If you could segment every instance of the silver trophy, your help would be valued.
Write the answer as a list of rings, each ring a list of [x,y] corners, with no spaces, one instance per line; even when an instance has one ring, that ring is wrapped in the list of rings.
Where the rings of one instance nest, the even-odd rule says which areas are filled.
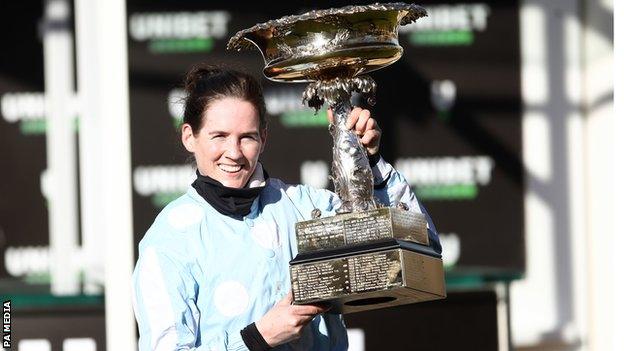
[[[446,296],[442,260],[429,246],[426,218],[422,214],[409,211],[403,203],[393,209],[381,206],[373,195],[373,175],[366,152],[357,135],[346,127],[348,117],[353,107],[350,100],[353,93],[362,93],[373,104],[376,85],[372,78],[363,74],[392,64],[402,56],[403,50],[398,41],[398,26],[408,24],[426,15],[425,9],[417,5],[400,3],[387,3],[311,11],[298,16],[289,16],[259,24],[239,32],[229,40],[228,49],[238,50],[255,47],[260,50],[265,61],[264,75],[271,80],[281,82],[310,82],[303,94],[303,102],[318,111],[325,102],[333,109],[335,122],[329,127],[333,140],[332,182],[342,203],[335,216],[320,219],[320,211],[313,211],[312,220],[296,223],[298,255],[291,263],[290,271],[295,303],[325,302],[333,305],[332,311],[342,313],[354,312],[442,298]]]

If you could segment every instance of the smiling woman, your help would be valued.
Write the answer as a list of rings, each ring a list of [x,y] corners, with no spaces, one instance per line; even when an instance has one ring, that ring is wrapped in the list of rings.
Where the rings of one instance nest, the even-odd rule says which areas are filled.
[[[208,176],[218,181],[223,185],[234,188],[243,188],[247,183],[256,166],[260,154],[263,150],[266,139],[266,128],[261,129],[259,116],[256,107],[249,102],[236,97],[225,97],[211,103],[203,114],[203,123],[199,130],[194,130],[189,123],[182,124],[182,141],[187,150],[194,154],[197,164],[198,170],[201,175]]]
[[[188,151],[194,154],[199,174],[210,177],[231,188],[243,188],[254,171],[266,139],[266,109],[260,86],[254,78],[246,74],[234,71],[196,67],[188,75],[186,82],[186,89],[188,96],[184,113],[184,123],[182,127],[182,142]]]
[[[327,308],[320,305],[294,305],[290,285],[288,263],[297,253],[295,222],[311,219],[313,212],[327,216],[333,215],[340,204],[339,198],[332,192],[303,185],[286,185],[280,179],[270,178],[258,161],[267,139],[267,126],[265,105],[260,85],[252,76],[236,71],[198,66],[188,74],[186,82],[187,95],[181,139],[186,149],[194,155],[197,166],[197,178],[185,194],[165,207],[139,244],[139,257],[134,274],[134,307],[140,333],[140,350],[269,350],[347,350],[346,329],[341,315],[325,313]],[[375,196],[394,203],[403,202],[416,212],[421,209],[406,180],[378,155],[381,131],[367,110],[355,108],[349,118],[348,127],[355,131],[370,157],[377,187]],[[432,241],[437,242],[437,235],[430,223]],[[332,113],[328,110],[328,119],[332,123]]]
[[[257,178],[263,176],[262,166],[258,167],[258,158],[263,150],[267,135],[266,108],[260,84],[250,75],[237,71],[198,66],[188,73],[185,85],[187,96],[181,133],[182,142],[187,150],[193,154],[197,165],[197,179],[192,186],[214,207],[224,215],[245,215],[249,213],[251,204],[261,190],[257,183],[244,190],[253,174],[258,171]]]

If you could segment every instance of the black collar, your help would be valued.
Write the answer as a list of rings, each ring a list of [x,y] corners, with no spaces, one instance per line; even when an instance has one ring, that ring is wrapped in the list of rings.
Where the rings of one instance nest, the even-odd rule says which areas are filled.
[[[242,188],[233,188],[224,186],[218,181],[210,177],[202,175],[196,170],[197,178],[192,185],[201,196],[213,207],[221,214],[236,218],[240,218],[250,213],[253,202],[265,187],[268,180],[268,173],[263,170],[265,181],[265,185],[252,188],[248,187],[249,182]]]

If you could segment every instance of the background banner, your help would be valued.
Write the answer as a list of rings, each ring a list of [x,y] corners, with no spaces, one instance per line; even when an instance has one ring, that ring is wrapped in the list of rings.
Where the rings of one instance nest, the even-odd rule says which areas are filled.
[[[32,281],[47,280],[48,258],[48,217],[45,192],[46,148],[45,130],[46,124],[44,113],[43,49],[37,25],[42,16],[43,6],[41,1],[29,2],[3,2],[0,6],[0,30],[3,48],[0,57],[0,257],[0,278],[13,277],[27,277]]]
[[[372,75],[378,85],[375,106],[368,106],[362,98],[356,103],[371,110],[383,130],[381,154],[406,177],[434,220],[443,242],[445,264],[458,271],[480,269],[522,272],[525,266],[523,193],[524,185],[521,158],[521,117],[518,7],[517,1],[419,1],[429,11],[429,16],[399,30],[404,55],[398,62]],[[285,2],[259,3],[241,6],[225,1],[128,1],[128,25],[133,187],[135,242],[139,241],[162,207],[185,191],[194,177],[194,169],[180,143],[177,129],[181,121],[184,95],[181,89],[184,75],[193,65],[201,62],[226,65],[245,70],[259,78],[264,86],[269,118],[269,141],[261,160],[270,174],[289,182],[331,188],[328,178],[331,158],[331,143],[324,110],[315,116],[313,110],[301,105],[301,94],[306,84],[273,83],[261,76],[263,61],[258,51],[229,52],[225,50],[227,40],[239,30],[267,20],[307,11],[313,7]],[[0,11],[0,24],[5,46],[0,64],[0,267],[0,278],[17,277],[45,280],[48,264],[48,234],[45,192],[45,132],[42,47],[36,24],[42,15],[42,3],[12,3],[10,9]],[[351,4],[345,1],[314,2],[314,8],[338,7]]]
[[[488,268],[520,271],[524,270],[523,183],[521,159],[518,4],[513,1],[465,1],[461,2],[421,1],[429,16],[399,30],[404,55],[397,63],[371,74],[378,84],[376,104],[369,107],[363,98],[356,103],[371,110],[383,130],[381,152],[408,180],[430,213],[443,239],[445,264],[461,268]],[[331,143],[324,110],[314,117],[314,111],[301,104],[301,94],[306,84],[274,83],[261,76],[263,61],[258,51],[229,52],[225,50],[227,40],[238,31],[267,20],[308,11],[309,7],[273,2],[273,6],[238,7],[226,2],[206,4],[193,1],[134,1],[128,6],[133,160],[136,240],[140,239],[163,205],[186,190],[194,172],[176,132],[183,110],[181,83],[185,73],[196,63],[224,64],[245,70],[262,80],[270,116],[268,145],[261,159],[269,174],[289,182],[332,188],[328,178],[331,159]],[[352,3],[320,1],[314,8],[338,7]]]

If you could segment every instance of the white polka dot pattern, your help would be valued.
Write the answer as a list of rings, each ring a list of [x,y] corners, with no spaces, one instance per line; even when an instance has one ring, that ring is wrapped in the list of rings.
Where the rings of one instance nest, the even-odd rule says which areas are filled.
[[[167,220],[172,227],[179,230],[184,229],[192,225],[196,224],[200,222],[204,214],[203,210],[200,206],[193,204],[182,204],[170,210],[167,216]]]
[[[265,222],[260,221],[255,223],[254,227],[250,231],[251,235],[255,242],[263,248],[272,250],[279,247],[279,237],[276,225],[275,223]]]
[[[227,281],[220,284],[216,289],[214,293],[214,303],[218,311],[223,315],[227,317],[233,317],[241,314],[247,310],[249,302],[249,296],[246,288],[238,281]]]

